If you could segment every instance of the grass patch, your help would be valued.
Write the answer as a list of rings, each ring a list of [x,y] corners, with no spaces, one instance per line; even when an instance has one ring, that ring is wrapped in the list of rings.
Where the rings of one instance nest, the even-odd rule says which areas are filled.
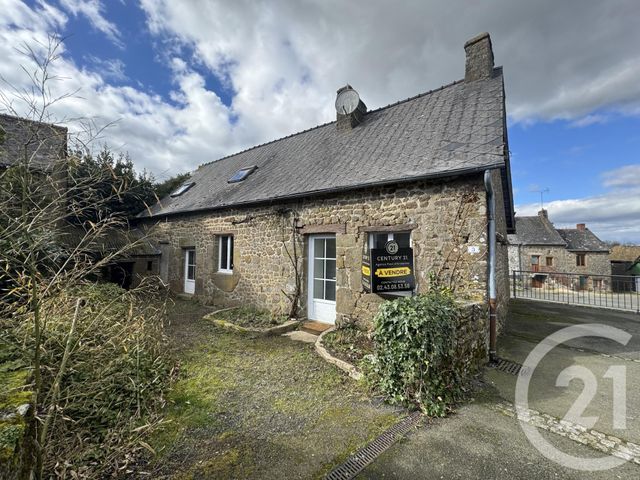
[[[367,395],[365,389],[319,358],[311,346],[281,337],[267,338],[228,332],[208,322],[195,318],[192,306],[178,300],[171,314],[172,322],[169,332],[175,352],[181,357],[179,378],[168,395],[165,426],[150,439],[151,446],[157,453],[150,461],[147,470],[155,478],[250,478],[271,479],[294,478],[320,478],[349,455],[401,419],[405,411],[373,403]]]
[[[365,356],[374,352],[374,344],[367,332],[355,326],[350,325],[333,331],[326,334],[322,340],[325,347],[333,356],[352,364],[357,365]]]
[[[284,323],[288,319],[286,315],[277,315],[265,310],[260,310],[248,307],[240,307],[218,312],[213,315],[216,318],[242,327],[249,328],[267,329]]]

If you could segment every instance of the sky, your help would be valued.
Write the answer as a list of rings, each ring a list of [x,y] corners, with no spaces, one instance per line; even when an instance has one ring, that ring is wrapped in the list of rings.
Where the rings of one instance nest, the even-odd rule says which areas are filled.
[[[534,215],[540,207],[540,191],[551,220],[560,228],[584,223],[604,240],[640,243],[640,48],[640,4],[637,0],[575,1],[567,0],[401,1],[371,0],[349,1],[325,0],[139,0],[0,0],[0,112],[29,113],[19,94],[29,88],[29,74],[34,72],[34,63],[23,54],[26,47],[41,57],[52,34],[62,38],[56,59],[50,66],[49,98],[63,97],[48,108],[50,120],[66,125],[82,139],[89,130],[96,139],[87,147],[98,151],[105,144],[115,151],[128,152],[138,170],[147,170],[161,180],[234,152],[333,120],[336,89],[349,82],[371,110],[464,78],[464,41],[483,31],[491,33],[496,64],[504,67],[514,195],[517,215]]]

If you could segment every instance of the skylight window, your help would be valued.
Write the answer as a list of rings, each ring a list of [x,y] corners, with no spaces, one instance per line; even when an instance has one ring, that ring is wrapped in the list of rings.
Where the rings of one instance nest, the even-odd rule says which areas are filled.
[[[250,167],[244,168],[236,171],[228,180],[227,182],[230,183],[235,183],[240,182],[246,179],[250,174],[254,172],[257,168],[256,166],[252,166]]]
[[[181,195],[191,188],[196,183],[194,182],[188,182],[183,184],[170,194],[171,197],[177,197]]]

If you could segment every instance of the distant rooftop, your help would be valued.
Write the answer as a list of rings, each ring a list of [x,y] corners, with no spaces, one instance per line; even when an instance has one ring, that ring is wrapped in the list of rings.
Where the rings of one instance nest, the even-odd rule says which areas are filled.
[[[567,243],[567,249],[571,251],[598,252],[608,252],[609,250],[608,246],[598,238],[598,237],[586,227],[582,229],[558,229],[558,232]]]
[[[63,127],[4,114],[0,114],[0,167],[12,166],[27,159],[32,167],[45,170],[52,168],[54,163],[66,155],[67,143],[67,129]]]

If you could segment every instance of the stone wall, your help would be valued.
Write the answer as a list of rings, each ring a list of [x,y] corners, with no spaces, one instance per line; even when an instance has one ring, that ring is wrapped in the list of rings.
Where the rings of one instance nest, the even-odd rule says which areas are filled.
[[[268,206],[238,208],[168,217],[160,221],[144,220],[142,224],[152,228],[151,237],[157,241],[165,253],[159,264],[166,262],[167,279],[172,291],[183,292],[185,248],[196,248],[196,279],[195,294],[204,302],[222,306],[248,304],[280,313],[288,313],[296,286],[293,264],[294,246],[298,259],[298,269],[301,273],[300,314],[305,315],[307,292],[306,265],[307,233],[336,233],[337,272],[336,304],[337,322],[370,321],[383,298],[378,295],[365,293],[361,286],[361,254],[370,232],[392,226],[410,229],[414,254],[417,292],[426,291],[431,273],[438,276],[443,283],[451,285],[461,297],[478,300],[486,299],[487,286],[486,197],[482,174],[446,181],[420,182],[394,187],[380,187],[323,197],[316,197]],[[218,243],[219,235],[234,235],[234,274],[217,273]],[[501,262],[500,271],[506,271],[506,248],[501,247]],[[502,205],[498,209],[501,224],[498,231],[505,231]],[[478,253],[469,252],[468,246],[478,246]]]
[[[486,304],[478,302],[466,302],[460,304],[460,314],[457,325],[457,349],[460,358],[471,360],[470,367],[472,371],[470,373],[488,361],[489,343],[489,332],[488,317],[486,314]]]

